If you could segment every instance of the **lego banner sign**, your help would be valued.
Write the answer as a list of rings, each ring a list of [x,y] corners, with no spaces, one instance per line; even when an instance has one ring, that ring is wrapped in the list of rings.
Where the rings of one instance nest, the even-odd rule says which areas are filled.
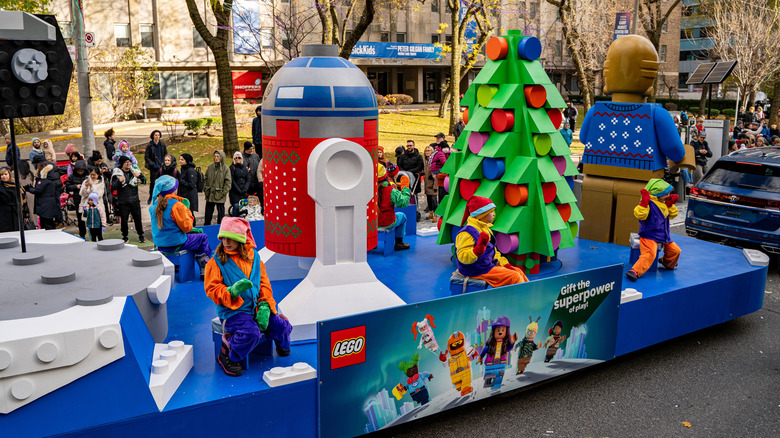
[[[388,309],[321,322],[318,326],[319,402],[319,430],[322,437],[355,436],[414,420],[481,399],[521,388],[614,358],[622,273],[621,264],[515,285]]]

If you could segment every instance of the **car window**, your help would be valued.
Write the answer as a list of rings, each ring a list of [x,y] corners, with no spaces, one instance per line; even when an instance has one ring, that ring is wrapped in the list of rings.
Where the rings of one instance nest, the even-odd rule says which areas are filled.
[[[726,161],[718,161],[713,168],[702,181],[707,183],[735,187],[765,191],[780,192],[780,168],[756,163],[750,163]]]

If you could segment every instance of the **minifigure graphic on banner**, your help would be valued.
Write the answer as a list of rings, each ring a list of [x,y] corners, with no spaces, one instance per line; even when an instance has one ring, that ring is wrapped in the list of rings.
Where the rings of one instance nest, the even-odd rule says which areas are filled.
[[[561,343],[566,340],[566,335],[561,336],[563,325],[563,321],[558,320],[553,327],[549,329],[549,335],[544,344],[543,343],[543,348],[547,348],[545,360],[544,362],[549,362],[556,354],[559,348]]]
[[[425,383],[433,379],[433,375],[428,372],[419,372],[418,365],[420,359],[420,355],[416,353],[409,362],[403,361],[399,363],[398,368],[409,378],[404,382],[400,383],[393,388],[392,392],[398,401],[408,392],[411,398],[420,405],[424,405],[429,402],[429,393]]]
[[[496,319],[491,326],[491,333],[478,359],[478,363],[483,363],[483,358],[485,367],[484,374],[484,388],[490,388],[493,390],[500,389],[512,349],[518,338],[516,332],[510,336],[510,319],[504,315]]]
[[[417,349],[421,349],[423,346],[433,353],[438,353],[439,347],[432,329],[437,327],[433,324],[434,319],[431,315],[427,314],[423,320],[418,322],[414,322],[411,330],[415,340],[416,340],[418,332],[421,336],[420,342]]]
[[[474,391],[471,385],[471,362],[477,357],[477,353],[471,346],[467,344],[464,334],[458,331],[453,333],[449,338],[447,344],[447,350],[440,353],[439,358],[442,362],[448,362],[452,382],[456,390],[460,392],[462,397]],[[447,359],[448,353],[450,357]]]
[[[525,369],[530,362],[534,351],[542,347],[541,343],[535,343],[534,339],[538,331],[538,321],[542,318],[539,316],[535,322],[530,315],[529,318],[530,323],[526,328],[526,333],[522,341],[514,347],[519,350],[517,362],[517,368],[516,375],[522,375]]]

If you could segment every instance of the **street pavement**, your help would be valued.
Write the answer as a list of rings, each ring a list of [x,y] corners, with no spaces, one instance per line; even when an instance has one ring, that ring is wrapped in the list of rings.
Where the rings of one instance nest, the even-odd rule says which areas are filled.
[[[780,437],[780,347],[780,279],[775,255],[770,265],[763,308],[755,313],[626,355],[605,363],[526,390],[479,402],[377,433],[381,436],[429,438],[435,436],[462,437],[619,437]],[[671,230],[676,234],[685,234],[683,222],[678,220]],[[718,267],[702,266],[704,271]]]

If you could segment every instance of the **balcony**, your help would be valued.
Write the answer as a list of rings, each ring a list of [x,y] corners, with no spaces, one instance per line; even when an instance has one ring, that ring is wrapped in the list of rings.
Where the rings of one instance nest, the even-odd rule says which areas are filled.
[[[714,48],[714,43],[712,39],[706,38],[696,38],[698,39],[682,40],[680,42],[680,51],[708,50]]]

